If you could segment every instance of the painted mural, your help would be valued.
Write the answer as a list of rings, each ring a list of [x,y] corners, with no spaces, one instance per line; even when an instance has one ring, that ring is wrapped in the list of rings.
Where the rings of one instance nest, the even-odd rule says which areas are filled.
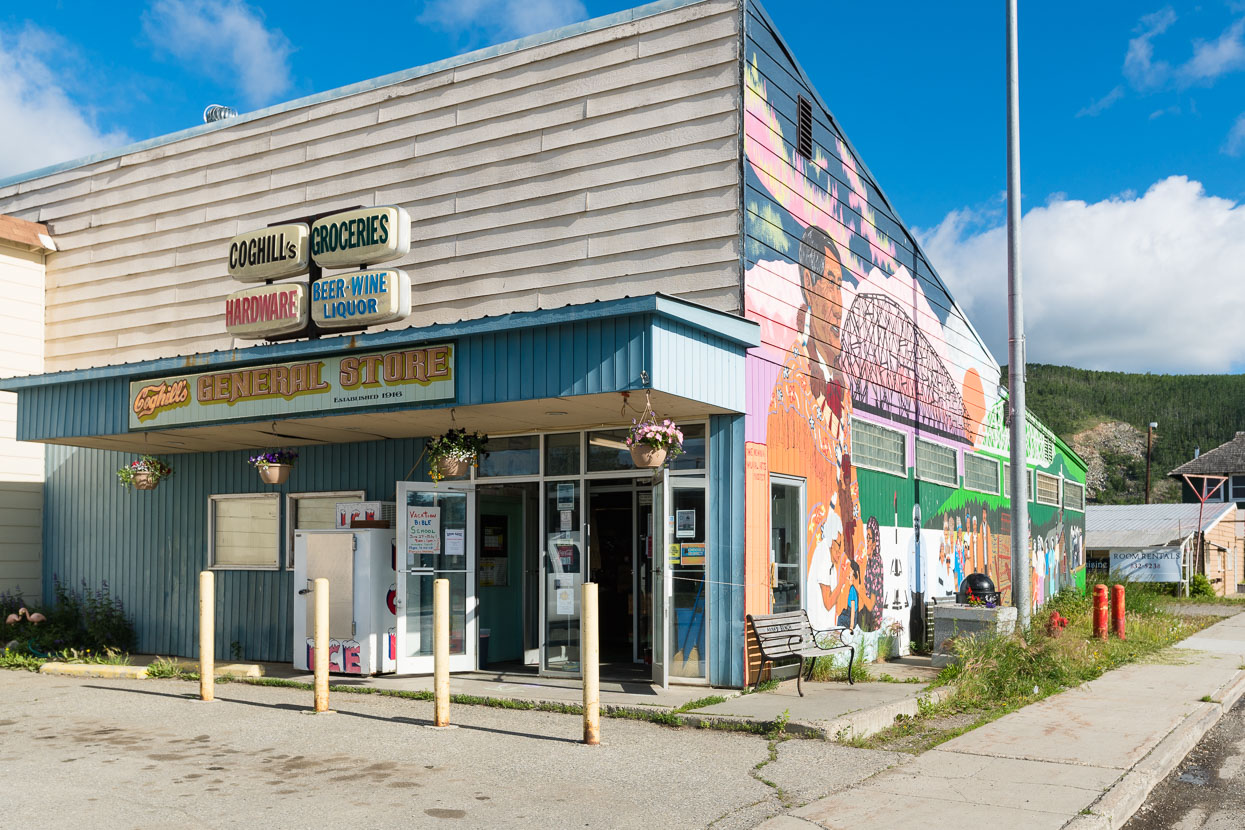
[[[967,573],[988,573],[1002,592],[1011,589],[1010,510],[997,485],[993,494],[918,480],[912,468],[917,438],[955,450],[962,474],[964,453],[996,459],[1000,473],[1009,450],[1003,400],[997,392],[998,365],[895,216],[841,134],[786,55],[762,10],[748,5],[744,102],[746,239],[745,314],[760,324],[762,345],[748,354],[748,504],[769,504],[768,472],[805,480],[803,603],[815,628],[848,626],[870,656],[882,636],[892,636],[902,651],[920,632],[926,600],[952,597]],[[1037,604],[1064,587],[1083,584],[1083,514],[1030,503],[1030,561]],[[854,465],[853,424],[867,421],[904,434],[904,476]],[[1031,467],[1083,483],[1084,469],[1043,426],[1030,417],[1026,453]],[[797,96],[813,101],[813,150],[808,159],[796,152]],[[748,534],[749,558],[754,567],[769,558],[765,534]],[[769,597],[758,587],[746,600],[751,612],[765,613]],[[749,508],[749,521],[761,519],[761,511]]]

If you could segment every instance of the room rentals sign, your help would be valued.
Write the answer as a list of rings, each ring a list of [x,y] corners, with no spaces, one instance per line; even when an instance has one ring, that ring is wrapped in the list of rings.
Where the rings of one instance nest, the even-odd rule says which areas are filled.
[[[455,357],[453,344],[444,344],[387,352],[342,355],[296,362],[235,368],[224,371],[174,376],[131,382],[129,422],[130,429],[162,428],[239,419],[282,418],[301,413],[318,413],[373,406],[447,401],[455,397]]]
[[[249,231],[232,238],[228,251],[228,274],[237,281],[260,284],[232,293],[226,299],[226,328],[235,338],[260,340],[303,332],[313,320],[322,329],[355,329],[399,321],[409,316],[411,308],[411,280],[405,271],[396,269],[370,270],[366,267],[400,258],[410,253],[410,217],[406,210],[397,206],[379,206],[345,211],[317,219],[310,227],[304,223],[291,223]],[[311,282],[272,282],[309,273],[313,262],[321,268],[360,267],[364,270],[321,277]]]

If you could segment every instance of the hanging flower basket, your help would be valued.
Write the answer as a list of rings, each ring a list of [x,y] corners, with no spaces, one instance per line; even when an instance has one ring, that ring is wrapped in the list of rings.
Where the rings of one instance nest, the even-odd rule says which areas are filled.
[[[286,482],[298,457],[297,452],[290,450],[274,450],[251,456],[247,462],[256,468],[263,483],[270,485],[278,485]]]
[[[488,439],[477,432],[467,433],[464,428],[449,430],[443,434],[429,440],[426,449],[429,461],[429,475],[434,483],[446,478],[457,478],[467,475],[469,466],[478,466],[479,458],[483,455]]]
[[[668,418],[658,423],[654,414],[648,409],[639,421],[634,421],[626,441],[637,468],[657,469],[663,466],[668,459],[672,459],[683,452],[682,446],[683,435],[676,423]]]
[[[160,481],[172,475],[173,469],[154,456],[144,455],[135,460],[128,465],[117,470],[118,479],[123,487],[132,487],[139,490],[153,490]]]

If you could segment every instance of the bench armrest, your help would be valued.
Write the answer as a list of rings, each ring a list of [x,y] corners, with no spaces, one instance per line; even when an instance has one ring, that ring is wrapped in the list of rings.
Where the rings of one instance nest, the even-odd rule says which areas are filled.
[[[823,635],[838,634],[840,646],[832,646],[833,648],[844,647],[849,647],[853,645],[844,639],[844,635],[850,630],[846,627],[835,627],[828,629],[811,629],[813,642],[821,647],[818,640],[819,635]]]

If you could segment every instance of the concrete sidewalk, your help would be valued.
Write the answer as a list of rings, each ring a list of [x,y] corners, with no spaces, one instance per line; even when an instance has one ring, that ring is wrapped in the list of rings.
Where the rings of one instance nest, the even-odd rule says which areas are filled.
[[[886,673],[899,682],[805,682],[805,696],[798,695],[794,679],[785,681],[770,691],[750,693],[704,686],[672,685],[667,689],[639,680],[601,680],[601,703],[603,710],[636,710],[673,712],[688,722],[708,720],[747,724],[767,724],[784,718],[787,731],[829,738],[866,736],[892,725],[898,715],[916,715],[920,698],[938,700],[946,690],[926,690],[937,673],[926,658],[907,658],[893,662],[873,664],[868,668],[875,677]],[[547,704],[580,704],[583,696],[580,680],[539,676],[535,673],[485,670],[450,675],[450,694]],[[386,675],[367,677],[332,675],[331,685],[404,691],[432,692],[432,676]],[[227,673],[237,677],[269,677],[312,684],[314,675],[294,669],[290,664],[217,664],[217,676]],[[84,676],[101,676],[93,666],[46,664],[47,672]],[[122,667],[136,672],[156,658],[150,655],[132,655],[132,666]],[[197,671],[197,663],[183,659],[182,664],[188,671]],[[707,698],[726,698],[721,702],[705,702]]]
[[[1238,614],[1214,625],[1176,645],[1174,661],[1134,664],[1110,672],[1095,681],[1040,701],[944,744],[900,766],[882,772],[854,787],[762,823],[764,830],[810,830],[814,828],[898,827],[953,828],[1005,825],[1011,830],[1113,830],[1122,826],[1150,792],[1245,691],[1245,614]]]

